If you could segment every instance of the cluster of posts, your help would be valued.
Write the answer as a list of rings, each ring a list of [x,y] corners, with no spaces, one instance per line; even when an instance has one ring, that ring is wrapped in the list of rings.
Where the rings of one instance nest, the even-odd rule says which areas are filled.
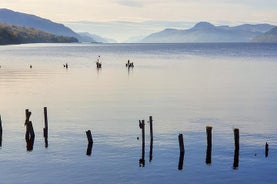
[[[145,165],[145,120],[139,120],[139,128],[141,129],[142,133],[142,149],[141,158],[139,160],[139,165],[140,167],[144,167]],[[150,131],[150,147],[149,158],[149,162],[153,161],[152,160],[153,154],[153,121],[152,116],[149,117]]]
[[[239,130],[240,129],[236,128],[233,130],[234,134],[234,154],[233,169],[237,169],[239,166],[239,151],[240,147],[239,140]],[[212,127],[207,125],[206,130],[207,139],[206,160],[206,164],[209,165],[212,163]],[[141,129],[142,139],[142,150],[141,157],[139,160],[139,166],[144,168],[145,164],[145,120],[139,120],[139,128]],[[178,166],[178,170],[182,170],[183,168],[183,164],[185,152],[183,134],[179,134],[178,137],[180,153]],[[150,131],[150,143],[149,162],[153,161],[152,160],[153,154],[153,120],[152,116],[149,117]],[[269,151],[269,146],[267,142],[266,141],[265,148],[265,157],[268,157]]]

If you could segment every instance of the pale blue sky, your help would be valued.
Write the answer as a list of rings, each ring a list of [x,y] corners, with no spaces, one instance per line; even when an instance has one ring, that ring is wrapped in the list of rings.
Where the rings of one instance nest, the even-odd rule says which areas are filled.
[[[277,0],[1,0],[0,4],[0,8],[6,8],[18,11],[37,15],[57,22],[66,23],[82,21],[91,22],[99,22],[122,21],[133,22],[156,21],[195,23],[201,21],[207,21],[217,25],[227,24],[232,25],[237,25],[243,23],[268,23],[277,25]],[[147,30],[144,34],[148,34]],[[124,37],[118,39],[122,40]],[[78,31],[83,31],[79,29]]]

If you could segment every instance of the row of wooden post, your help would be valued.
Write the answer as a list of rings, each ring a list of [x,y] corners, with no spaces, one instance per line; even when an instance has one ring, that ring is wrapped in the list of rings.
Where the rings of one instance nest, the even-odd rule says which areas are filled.
[[[26,118],[25,122],[26,130],[25,136],[27,151],[32,151],[34,143],[35,137],[34,128],[33,130],[32,122],[30,119],[32,113],[27,108],[25,111]],[[239,165],[239,151],[240,147],[239,142],[239,129],[235,128],[234,130],[234,145],[235,149],[234,152],[234,156],[233,169],[237,169]],[[206,130],[207,139],[206,160],[206,164],[211,164],[212,158],[211,160],[212,146],[212,127],[207,125]],[[140,167],[145,167],[145,120],[139,120],[139,126],[142,132],[142,150],[141,157],[139,163]],[[180,155],[179,160],[178,169],[182,171],[185,151],[184,145],[183,134],[179,134],[178,138],[179,142]],[[48,148],[48,122],[47,107],[44,107],[44,120],[45,126],[43,129],[43,133],[45,141],[45,147]],[[150,143],[149,162],[153,161],[152,160],[153,154],[153,120],[152,116],[149,117],[150,131]],[[89,156],[91,155],[93,144],[93,140],[92,135],[89,129],[86,133],[88,141],[87,154]],[[2,133],[3,135],[2,125],[1,114],[0,117],[0,148],[2,145]],[[265,148],[265,157],[268,157],[269,150],[269,146],[266,141]]]
[[[239,165],[239,151],[240,147],[239,140],[239,129],[236,128],[232,131],[234,131],[234,148],[235,146],[234,152],[234,156],[233,169],[237,169]],[[212,146],[212,128],[211,126],[207,126],[206,129],[207,140],[206,159],[206,164],[211,164]],[[182,170],[183,166],[184,155],[185,151],[184,147],[183,134],[179,134],[178,138],[179,142],[180,154],[178,168],[180,170]],[[266,141],[265,148],[265,157],[268,157],[269,147],[268,143]]]

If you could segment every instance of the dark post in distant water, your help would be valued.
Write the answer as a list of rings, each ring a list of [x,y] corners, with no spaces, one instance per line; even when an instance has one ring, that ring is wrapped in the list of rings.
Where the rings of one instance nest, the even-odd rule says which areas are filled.
[[[0,147],[2,147],[2,134],[3,132],[2,125],[1,114],[0,117]]]
[[[88,142],[87,151],[87,155],[90,156],[92,151],[93,141],[92,135],[90,130],[86,131],[86,133]]]
[[[152,160],[153,154],[153,121],[152,116],[149,117],[150,129],[150,149],[149,158],[149,162],[153,161]]]
[[[183,168],[183,163],[185,150],[184,147],[183,134],[179,134],[178,136],[179,144],[180,153],[178,166],[178,170],[182,170]]]
[[[25,110],[26,118],[25,123],[26,129],[25,138],[27,146],[25,147],[27,147],[27,151],[32,151],[33,149],[33,148],[35,137],[34,128],[33,130],[32,122],[30,120],[31,112],[27,109]]]
[[[44,107],[44,121],[45,127],[43,128],[43,132],[45,143],[45,148],[49,147],[48,146],[48,120],[47,111],[47,107]]]
[[[142,155],[140,160],[139,161],[139,165],[140,167],[144,167],[145,165],[145,121],[143,120],[139,120],[139,126],[142,131]]]
[[[207,139],[207,143],[206,158],[206,164],[211,164],[211,160],[212,146],[212,128],[211,126],[207,126],[206,129]]]
[[[240,150],[239,141],[239,129],[235,128],[234,131],[234,137],[235,147],[234,156],[233,169],[237,169],[239,165],[239,148]]]
[[[265,157],[268,157],[269,151],[269,146],[267,142],[266,141],[265,148]]]

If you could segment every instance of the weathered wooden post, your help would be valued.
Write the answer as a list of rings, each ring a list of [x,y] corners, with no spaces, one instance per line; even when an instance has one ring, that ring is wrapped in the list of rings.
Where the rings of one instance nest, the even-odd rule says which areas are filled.
[[[30,120],[31,112],[27,109],[25,110],[26,118],[25,123],[26,129],[25,138],[27,146],[25,147],[27,147],[27,151],[32,151],[33,149],[33,148],[35,137],[34,128],[33,130],[32,122]]]
[[[1,114],[0,117],[0,147],[2,147],[2,134],[3,132],[2,125]]]
[[[235,147],[234,156],[233,169],[237,169],[239,165],[239,148],[240,150],[239,141],[239,129],[235,128],[234,131],[234,137]]]
[[[183,168],[183,163],[185,150],[184,147],[183,134],[179,134],[178,136],[179,144],[180,153],[178,166],[178,170],[182,170]]]
[[[240,149],[239,140],[239,129],[235,128],[234,131],[234,137],[235,145],[235,149],[239,149],[238,150]]]
[[[142,131],[142,156],[140,160],[139,161],[139,165],[140,167],[144,167],[145,165],[145,121],[143,120],[139,120],[139,126]]]
[[[207,139],[207,143],[206,158],[206,164],[211,164],[211,160],[212,146],[212,128],[211,126],[207,126],[206,129]]]
[[[44,121],[45,127],[43,128],[43,132],[45,143],[45,148],[49,147],[48,146],[48,118],[47,111],[47,107],[44,107]]]
[[[90,130],[89,130],[87,131],[86,132],[86,133],[88,141],[87,151],[87,155],[90,156],[92,151],[93,141],[92,135]]]
[[[265,148],[265,157],[268,157],[269,151],[269,146],[267,142],[266,141]]]
[[[149,162],[151,162],[153,157],[153,121],[152,116],[149,117],[150,129],[150,149],[149,158]]]
[[[180,153],[184,153],[185,151],[184,147],[183,134],[179,134],[178,139],[179,139],[179,143]]]

